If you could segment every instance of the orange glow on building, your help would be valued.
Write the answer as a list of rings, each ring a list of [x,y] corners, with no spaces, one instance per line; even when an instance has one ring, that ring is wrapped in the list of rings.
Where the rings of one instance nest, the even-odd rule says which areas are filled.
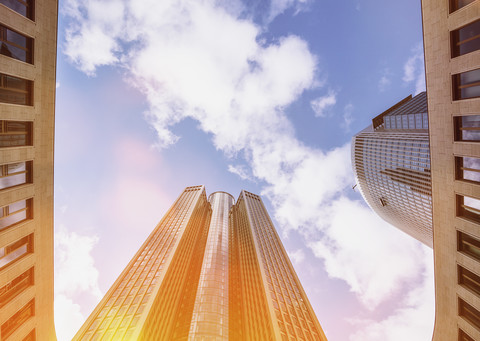
[[[73,340],[198,340],[202,339],[225,340],[327,340],[264,206],[259,196],[242,190],[236,205],[231,194],[216,191],[207,198],[204,186],[195,186],[186,188],[136,254],[76,335]]]

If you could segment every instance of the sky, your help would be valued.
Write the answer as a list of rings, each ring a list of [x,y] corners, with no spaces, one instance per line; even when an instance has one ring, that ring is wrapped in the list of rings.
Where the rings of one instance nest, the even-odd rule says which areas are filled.
[[[420,1],[326,0],[161,0],[64,0],[59,3],[55,157],[55,321],[58,340],[70,340],[183,189],[193,185],[206,185],[207,194],[224,190],[237,198],[242,189],[261,195],[319,320],[329,340],[431,340],[434,318],[433,251],[380,219],[369,209],[358,191],[351,188],[355,185],[350,158],[350,138],[369,124],[371,119],[407,96],[425,90]]]

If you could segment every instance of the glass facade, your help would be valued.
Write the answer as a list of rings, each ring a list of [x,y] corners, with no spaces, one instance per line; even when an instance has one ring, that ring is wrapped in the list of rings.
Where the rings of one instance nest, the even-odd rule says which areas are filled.
[[[432,247],[433,243],[432,216],[432,193],[430,169],[430,150],[428,138],[428,121],[426,113],[426,93],[421,93],[383,117],[384,123],[375,129],[368,127],[353,137],[352,146],[352,164],[358,186],[365,200],[374,211],[385,220],[428,246]]]
[[[203,185],[186,188],[143,245],[77,334],[73,340],[288,340],[322,340],[326,339],[261,200],[257,195],[242,191],[236,205],[233,196],[224,192],[215,192],[207,199]]]
[[[368,127],[354,137],[352,143],[352,164],[359,189],[368,204],[380,217],[428,246],[433,247],[432,212],[432,200],[429,141],[427,129],[428,123],[423,125],[426,107],[426,93],[421,93],[383,117],[385,124],[379,126],[375,129]],[[391,124],[386,122],[396,122],[395,126]]]

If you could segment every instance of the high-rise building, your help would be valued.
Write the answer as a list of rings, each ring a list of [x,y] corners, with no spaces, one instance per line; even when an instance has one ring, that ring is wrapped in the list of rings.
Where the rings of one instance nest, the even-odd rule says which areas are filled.
[[[54,115],[56,75],[57,0],[0,0],[0,340],[55,340],[53,317],[53,160],[54,135]]]
[[[431,154],[431,170],[433,205],[435,284],[436,310],[434,340],[460,340],[465,341],[480,340],[480,0],[422,0],[422,7],[427,93],[428,93],[429,131]]]
[[[207,198],[204,186],[187,187],[171,207],[75,336],[75,340],[326,340],[325,336],[260,197],[243,190],[236,203],[230,194],[216,191]]]
[[[413,97],[410,95],[373,119],[373,123],[352,138],[352,164],[358,186],[365,200],[374,211],[386,221],[425,244],[432,247],[433,243],[432,220],[432,195],[430,173],[430,160],[428,130],[427,97],[425,91]]]

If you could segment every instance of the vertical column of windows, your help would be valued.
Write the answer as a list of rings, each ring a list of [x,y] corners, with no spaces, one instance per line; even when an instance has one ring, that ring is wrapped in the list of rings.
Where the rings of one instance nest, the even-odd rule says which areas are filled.
[[[306,305],[299,289],[299,285],[292,274],[293,271],[285,258],[282,247],[275,232],[267,213],[259,197],[250,193],[246,193],[254,230],[260,245],[260,252],[264,266],[264,272],[267,278],[267,284],[270,291],[270,295],[279,327],[281,332],[282,339],[287,340],[290,338],[300,339],[317,340],[322,333],[318,331],[313,320],[313,315],[308,310]]]

